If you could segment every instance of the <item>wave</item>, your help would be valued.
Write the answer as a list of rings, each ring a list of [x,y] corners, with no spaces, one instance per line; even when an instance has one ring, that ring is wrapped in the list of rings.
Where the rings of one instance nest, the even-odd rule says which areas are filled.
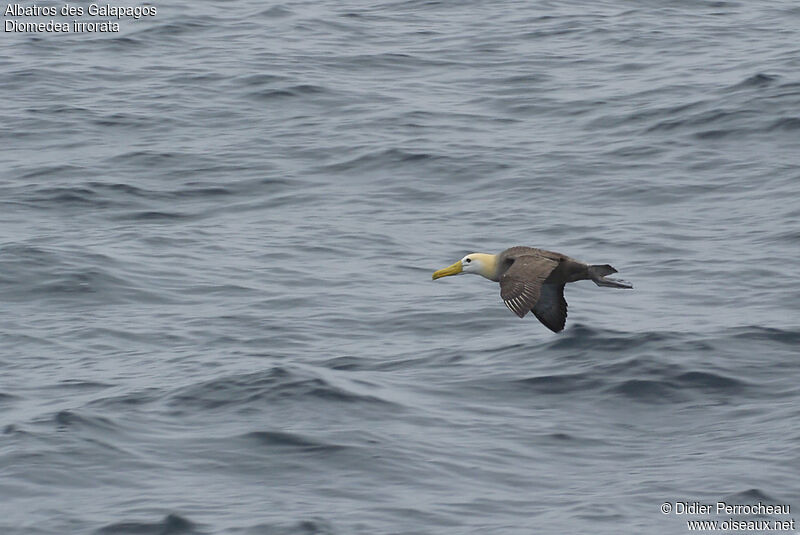
[[[281,18],[290,16],[294,14],[293,10],[287,6],[282,4],[276,4],[255,14],[257,16],[268,18]]]
[[[239,436],[238,438],[246,441],[253,442],[263,447],[285,448],[293,451],[330,453],[342,450],[347,447],[344,446],[325,442],[309,438],[300,434],[282,431],[254,431]]]
[[[463,372],[450,371],[463,388],[505,395],[540,395],[601,400],[619,399],[652,404],[673,404],[704,400],[722,404],[742,399],[752,399],[794,395],[794,391],[779,384],[774,372],[792,365],[789,351],[780,350],[784,358],[770,358],[762,368],[763,378],[753,374],[753,359],[742,359],[750,350],[763,352],[767,347],[791,349],[797,346],[800,335],[799,331],[754,327],[744,327],[701,336],[692,336],[679,332],[661,332],[629,334],[603,331],[579,324],[554,341],[532,348],[516,345],[496,347],[482,352],[490,355],[495,364],[493,372],[476,377],[469,371],[476,361],[470,356],[451,363],[464,368]],[[530,358],[534,367],[547,369],[544,373],[528,373],[521,377],[513,377],[520,372],[512,363],[518,362],[521,355]],[[366,362],[350,359],[329,362],[347,368],[361,369],[370,368]],[[426,363],[429,367],[435,360],[427,359]]]
[[[600,399],[612,397],[621,397],[634,401],[646,403],[679,403],[703,397],[723,398],[737,396],[747,392],[748,383],[719,374],[702,371],[681,371],[677,373],[668,366],[645,375],[638,374],[634,371],[609,373],[597,365],[593,371],[579,374],[552,374],[528,377],[511,381],[509,386],[516,390],[530,391],[545,395],[564,395]],[[636,362],[627,362],[626,366],[636,367]]]
[[[590,374],[557,374],[553,375],[536,376],[525,378],[514,381],[514,384],[526,390],[531,390],[541,394],[559,394],[590,391],[595,389],[601,385],[602,381],[592,377]]]
[[[777,504],[781,502],[760,489],[755,488],[751,488],[746,490],[723,496],[723,501],[730,504],[751,504],[759,502],[773,504]]]
[[[175,202],[204,201],[217,201],[225,197],[240,195],[246,198],[256,194],[271,194],[285,191],[295,184],[291,181],[280,179],[262,179],[255,180],[243,180],[220,185],[213,182],[190,180],[183,182],[180,187],[152,189],[121,182],[110,182],[88,181],[70,185],[48,186],[29,185],[24,188],[8,189],[5,193],[5,201],[28,206],[37,209],[60,209],[71,208],[104,210],[108,209],[141,208],[137,213],[157,212],[151,208],[155,202],[165,202],[174,208]],[[208,173],[237,171],[237,166],[215,165],[208,163],[198,170]],[[49,169],[41,170],[42,173],[57,174],[62,178],[68,168],[62,166]]]
[[[734,90],[742,88],[764,87],[772,85],[780,78],[776,75],[771,75],[764,73],[757,73],[730,87],[727,90]]]
[[[245,534],[248,535],[334,535],[338,533],[330,522],[320,519],[314,519],[312,520],[302,520],[294,522],[281,523],[277,524],[256,524],[246,529]]]
[[[389,402],[371,394],[358,393],[302,370],[284,367],[273,367],[266,370],[252,373],[227,376],[181,388],[169,396],[168,404],[177,408],[211,410],[232,407],[241,409],[253,405],[260,405],[266,402],[299,401],[354,404],[387,405]]]
[[[18,396],[3,392],[0,392],[0,406],[12,405],[16,401],[19,399]]]
[[[275,88],[265,88],[248,93],[248,98],[265,101],[272,101],[278,99],[313,97],[316,103],[321,96],[333,97],[334,93],[326,88],[321,86],[310,84],[297,84],[297,85]]]
[[[120,522],[107,525],[98,529],[94,532],[97,535],[200,535],[205,532],[199,530],[195,524],[186,518],[172,512],[159,521],[153,522],[136,521]]]
[[[365,154],[359,155],[338,163],[330,164],[321,167],[320,171],[336,172],[359,171],[366,171],[374,169],[382,169],[398,167],[404,167],[406,164],[414,162],[431,162],[448,159],[446,157],[424,152],[416,152],[394,148],[388,148],[371,151]]]
[[[137,273],[134,265],[90,249],[58,247],[44,247],[16,244],[1,248],[0,253],[0,294],[4,299],[17,302],[30,301],[44,301],[61,304],[74,305],[77,300],[104,304],[137,302],[152,303],[172,302],[173,298],[170,291],[154,289],[148,273]]]

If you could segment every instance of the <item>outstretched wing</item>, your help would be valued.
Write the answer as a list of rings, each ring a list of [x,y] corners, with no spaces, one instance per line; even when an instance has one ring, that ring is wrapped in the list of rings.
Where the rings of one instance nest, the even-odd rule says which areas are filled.
[[[540,294],[543,282],[558,264],[555,260],[538,256],[521,256],[514,259],[513,263],[500,278],[501,297],[507,307],[521,318],[529,311],[533,309],[540,298]]]
[[[542,285],[539,299],[533,308],[532,311],[539,321],[554,332],[560,332],[564,328],[567,316],[567,304],[563,294],[564,288],[564,284],[552,284],[548,283]]]

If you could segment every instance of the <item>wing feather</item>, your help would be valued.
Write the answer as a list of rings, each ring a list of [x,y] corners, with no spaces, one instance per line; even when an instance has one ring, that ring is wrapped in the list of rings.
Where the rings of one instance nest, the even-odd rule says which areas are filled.
[[[532,311],[539,321],[554,332],[560,332],[565,326],[567,315],[567,303],[563,294],[564,288],[564,284],[543,284],[540,291],[540,297]]]
[[[511,265],[500,278],[501,297],[507,307],[521,318],[529,311],[533,309],[540,297],[540,291],[544,281],[558,264],[558,262],[549,258],[525,255],[516,257]]]

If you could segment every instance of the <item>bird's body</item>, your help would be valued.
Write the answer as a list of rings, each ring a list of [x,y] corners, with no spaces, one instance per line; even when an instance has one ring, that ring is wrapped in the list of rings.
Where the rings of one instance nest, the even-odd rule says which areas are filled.
[[[617,271],[609,265],[590,265],[556,252],[517,245],[496,255],[475,253],[466,256],[458,262],[433,274],[433,279],[464,273],[475,273],[500,284],[501,296],[506,306],[521,318],[530,311],[547,327],[556,333],[564,328],[567,315],[567,305],[563,293],[565,284],[581,280],[591,280],[599,286],[622,288],[633,288],[628,282],[605,277]]]

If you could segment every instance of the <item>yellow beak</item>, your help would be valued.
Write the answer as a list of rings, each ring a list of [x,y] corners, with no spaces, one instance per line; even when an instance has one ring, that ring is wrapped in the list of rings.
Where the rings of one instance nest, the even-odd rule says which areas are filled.
[[[439,278],[458,274],[462,272],[462,265],[460,260],[452,265],[446,268],[444,268],[433,273],[432,277],[433,281]]]

